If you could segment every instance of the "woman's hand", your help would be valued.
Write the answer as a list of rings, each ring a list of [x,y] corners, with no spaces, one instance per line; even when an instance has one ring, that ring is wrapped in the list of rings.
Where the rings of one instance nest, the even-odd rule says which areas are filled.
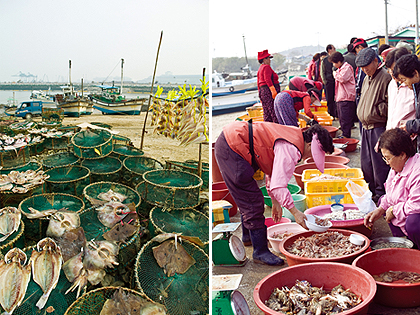
[[[385,219],[387,223],[390,223],[393,218],[395,218],[394,214],[393,213],[393,206],[389,207],[386,211],[385,215]]]
[[[381,206],[373,211],[367,214],[364,219],[364,224],[367,228],[371,229],[373,226],[374,222],[384,215],[385,211]]]
[[[282,217],[282,208],[277,200],[273,198],[271,198],[272,202],[272,218],[275,223],[279,223]]]
[[[306,215],[303,212],[299,211],[295,206],[291,209],[289,209],[290,213],[294,216],[296,223],[297,223],[307,230],[309,229],[307,227],[304,220],[306,219]]]

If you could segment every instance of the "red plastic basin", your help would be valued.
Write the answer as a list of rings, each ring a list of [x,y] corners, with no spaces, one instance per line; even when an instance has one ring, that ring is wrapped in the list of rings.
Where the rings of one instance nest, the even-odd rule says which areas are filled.
[[[234,216],[237,212],[237,206],[226,185],[224,181],[220,182],[217,182],[212,184],[212,200],[225,200],[232,204],[232,207],[229,211],[229,217]]]
[[[271,217],[267,217],[265,220],[265,224],[267,227],[267,228],[272,226],[284,223],[291,223],[291,220],[289,218],[283,217],[281,219],[279,223],[275,223],[273,219]]]
[[[354,266],[344,264],[321,262],[323,263],[304,264],[285,268],[271,274],[262,279],[257,285],[254,290],[253,295],[254,300],[258,307],[266,314],[272,315],[285,314],[273,310],[264,305],[264,301],[268,300],[272,292],[276,288],[280,288],[284,286],[291,287],[295,284],[296,280],[308,280],[313,286],[322,287],[327,290],[331,290],[336,286],[340,284],[346,289],[350,289],[354,293],[362,297],[362,303],[351,309],[340,313],[340,315],[361,314],[366,314],[368,310],[369,305],[372,301],[376,292],[376,286],[375,281],[371,275],[365,271]]]
[[[334,148],[334,152],[330,155],[333,156],[340,156],[345,155],[344,151],[343,150],[338,148]],[[328,156],[327,154],[326,156]]]
[[[296,166],[293,174],[297,183],[301,188],[302,189],[304,189],[304,184],[302,181],[302,175],[304,170],[309,169],[317,169],[315,163],[308,163],[306,164],[301,164]],[[342,164],[327,162],[325,162],[325,169],[336,168],[342,168],[346,169],[350,167],[347,166]]]
[[[363,223],[365,219],[361,219],[351,220],[331,220],[332,224],[332,228],[339,229],[344,229],[358,232],[368,237],[370,237],[372,230],[367,228]],[[321,216],[321,217],[328,213],[331,213],[331,205],[320,205],[322,206],[317,206],[309,209],[304,212],[305,214],[309,214]],[[358,207],[354,204],[344,204],[344,211],[351,209],[354,210],[358,210]]]
[[[281,253],[285,256],[288,264],[290,266],[301,264],[319,262],[337,262],[351,264],[356,258],[362,254],[369,248],[370,244],[370,240],[363,234],[348,230],[340,229],[331,229],[331,228],[327,231],[332,232],[337,232],[341,233],[346,236],[348,236],[351,234],[355,234],[359,235],[364,238],[365,242],[361,249],[351,254],[329,258],[310,258],[298,256],[290,253],[285,249],[293,244],[295,240],[302,237],[306,238],[313,235],[318,233],[313,231],[308,231],[295,234],[286,238],[283,242],[279,244],[279,249]]]
[[[333,139],[333,143],[343,144],[347,143],[347,147],[343,150],[346,152],[351,152],[355,151],[357,147],[357,142],[358,144],[359,140],[351,138],[336,138],[338,139]]]
[[[350,159],[346,157],[343,156],[327,155],[325,157],[325,162],[328,162],[341,164],[346,165],[349,163]],[[314,161],[312,157],[308,158],[304,161],[304,164],[313,163],[314,163]]]
[[[401,248],[387,248],[385,249],[380,249],[368,252],[362,255],[353,261],[352,265],[363,269],[372,275],[378,275],[384,272],[391,271],[408,271],[420,273],[420,250]],[[399,282],[388,283],[376,281],[377,287],[377,291],[374,302],[391,307],[400,308],[416,307],[420,306],[420,283],[409,283],[398,281]]]

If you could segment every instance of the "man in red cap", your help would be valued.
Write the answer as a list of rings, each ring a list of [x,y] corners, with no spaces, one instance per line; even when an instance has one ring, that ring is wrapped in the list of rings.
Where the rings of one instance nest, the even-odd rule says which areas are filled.
[[[258,71],[257,76],[257,83],[259,92],[259,96],[263,109],[264,121],[273,122],[278,123],[274,110],[274,100],[276,96],[280,91],[280,86],[278,76],[271,67],[271,59],[273,56],[268,53],[268,50],[264,50],[258,53],[258,60],[261,65]]]

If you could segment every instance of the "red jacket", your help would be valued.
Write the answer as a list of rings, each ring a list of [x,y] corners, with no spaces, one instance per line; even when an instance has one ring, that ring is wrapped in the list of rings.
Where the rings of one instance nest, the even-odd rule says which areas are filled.
[[[279,84],[278,76],[272,69],[270,65],[261,64],[259,68],[257,75],[258,87],[259,88],[262,86],[266,85],[269,87],[273,86],[275,84]]]
[[[281,92],[283,93],[287,93],[291,95],[293,99],[294,103],[294,107],[296,112],[296,115],[298,115],[299,110],[304,109],[305,114],[310,118],[314,118],[314,116],[312,112],[311,111],[310,106],[312,102],[310,97],[308,93],[307,92],[303,92],[292,90],[285,90]]]
[[[318,81],[314,81],[304,77],[296,76],[291,79],[290,79],[289,83],[292,83],[298,90],[302,92],[306,92],[307,90],[307,86],[306,88],[305,84],[309,84],[318,89],[319,90],[323,89],[322,88],[322,82]]]
[[[304,141],[302,133],[302,130],[297,127],[291,126],[281,125],[269,122],[255,122],[252,124],[253,130],[254,152],[257,163],[262,172],[271,176],[272,172],[274,157],[274,145],[277,140],[285,140],[297,147],[303,157],[304,147]],[[252,158],[249,145],[249,139],[248,122],[240,121],[236,121],[223,128],[224,135],[229,146],[232,150],[242,156],[246,161],[252,165]]]

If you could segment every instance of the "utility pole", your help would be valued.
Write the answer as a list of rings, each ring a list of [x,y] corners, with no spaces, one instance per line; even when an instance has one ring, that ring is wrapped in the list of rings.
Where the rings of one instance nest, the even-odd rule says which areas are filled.
[[[388,32],[388,26],[387,9],[387,0],[384,0],[385,4],[385,44],[389,45]]]
[[[416,0],[416,21],[415,38],[415,50],[417,57],[420,53],[419,34],[419,30],[418,15],[418,0]]]

